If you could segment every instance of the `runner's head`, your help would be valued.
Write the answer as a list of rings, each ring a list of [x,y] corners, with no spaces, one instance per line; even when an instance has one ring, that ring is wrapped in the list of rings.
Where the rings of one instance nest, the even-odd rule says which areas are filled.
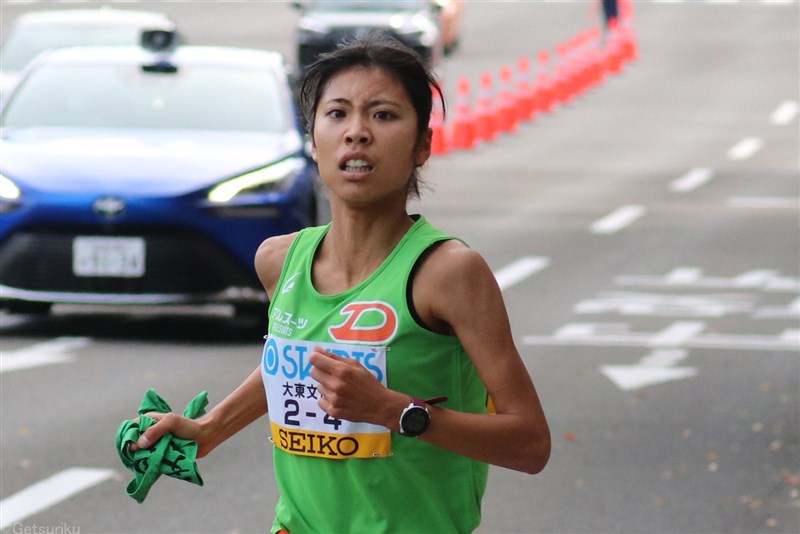
[[[392,76],[403,88],[417,115],[417,143],[429,136],[429,125],[433,104],[434,91],[441,103],[443,112],[445,104],[443,92],[433,73],[417,53],[395,39],[383,33],[373,33],[365,37],[343,42],[334,51],[320,55],[316,61],[310,65],[306,72],[300,87],[299,101],[307,129],[313,139],[316,114],[320,100],[332,78],[345,70],[357,67],[379,68]],[[418,169],[414,168],[409,185],[409,196],[419,197],[419,180]]]

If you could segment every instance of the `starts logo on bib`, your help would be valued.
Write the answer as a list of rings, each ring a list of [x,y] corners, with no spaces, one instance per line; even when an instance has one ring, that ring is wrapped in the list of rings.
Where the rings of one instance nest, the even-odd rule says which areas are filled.
[[[346,316],[346,320],[341,324],[329,327],[329,334],[335,341],[345,343],[387,344],[396,334],[398,327],[398,319],[397,312],[390,304],[378,301],[370,302],[353,302],[346,305],[340,310],[340,314]]]

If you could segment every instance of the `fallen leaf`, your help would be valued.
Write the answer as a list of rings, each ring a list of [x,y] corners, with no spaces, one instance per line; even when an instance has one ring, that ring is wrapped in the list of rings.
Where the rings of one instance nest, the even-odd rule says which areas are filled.
[[[800,476],[796,475],[792,473],[786,469],[782,469],[780,474],[784,482],[791,485],[796,485],[800,484]]]

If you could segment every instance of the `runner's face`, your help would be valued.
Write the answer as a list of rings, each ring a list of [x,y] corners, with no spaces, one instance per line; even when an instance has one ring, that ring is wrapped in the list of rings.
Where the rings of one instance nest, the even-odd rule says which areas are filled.
[[[402,85],[386,71],[375,67],[352,67],[333,76],[324,91],[317,107],[313,133],[314,159],[318,162],[321,175],[334,197],[363,206],[389,198],[406,201],[410,177],[415,167],[423,164],[430,155],[430,140],[428,135],[419,143],[417,137],[417,115]]]

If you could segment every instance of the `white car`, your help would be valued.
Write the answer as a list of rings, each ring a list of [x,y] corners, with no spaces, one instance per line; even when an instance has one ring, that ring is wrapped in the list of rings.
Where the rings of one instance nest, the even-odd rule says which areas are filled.
[[[94,46],[138,45],[143,30],[156,29],[175,31],[175,23],[164,14],[158,12],[126,10],[103,7],[92,9],[75,9],[32,11],[22,15],[15,20],[0,49],[0,95],[4,95],[13,88],[23,68],[35,57],[42,52],[50,49],[72,46]]]

